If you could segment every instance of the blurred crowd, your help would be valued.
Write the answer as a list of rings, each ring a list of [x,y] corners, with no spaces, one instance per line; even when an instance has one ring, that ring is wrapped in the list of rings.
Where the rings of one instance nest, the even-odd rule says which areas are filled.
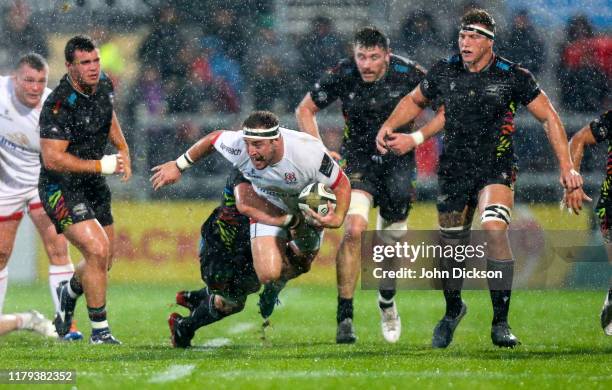
[[[121,79],[123,62],[119,58],[119,50],[110,33],[95,29],[89,32],[100,44],[103,67],[115,81],[119,96],[121,114],[127,128],[134,128],[143,117],[160,119],[174,115],[236,114],[254,109],[267,109],[290,115],[300,100],[326,69],[334,66],[340,58],[350,55],[350,36],[341,35],[334,26],[334,20],[322,15],[311,15],[308,31],[300,35],[282,35],[278,33],[271,1],[215,1],[206,9],[199,10],[207,16],[195,23],[190,10],[175,6],[170,2],[156,8],[148,18],[150,23],[137,51],[138,75],[128,83]],[[610,82],[612,74],[612,36],[598,31],[585,15],[575,15],[568,21],[564,31],[565,37],[559,47],[549,48],[546,37],[535,27],[528,10],[519,10],[510,16],[510,25],[499,31],[496,46],[497,53],[524,66],[540,78],[543,73],[549,72],[557,84],[556,95],[559,108],[564,111],[594,114],[610,106]],[[407,14],[396,28],[387,27],[394,52],[414,60],[427,68],[456,49],[456,30],[449,36],[439,28],[440,22],[429,11],[420,9]],[[6,64],[27,51],[35,51],[45,56],[49,55],[48,41],[42,28],[32,21],[30,10],[25,1],[15,1],[5,11],[2,25],[3,43],[0,48],[0,64]],[[188,121],[171,130],[159,128],[145,129],[159,142],[169,142],[165,137],[188,143],[210,129],[200,129]],[[151,164],[167,156],[160,156],[154,144],[149,152]],[[478,5],[469,1],[464,8]]]

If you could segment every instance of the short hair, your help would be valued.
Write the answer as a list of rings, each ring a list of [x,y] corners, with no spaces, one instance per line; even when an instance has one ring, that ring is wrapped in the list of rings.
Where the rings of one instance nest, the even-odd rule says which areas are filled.
[[[74,55],[76,50],[90,52],[96,49],[96,46],[93,41],[89,36],[83,35],[77,35],[70,39],[67,43],[65,47],[64,53],[66,62],[71,63],[74,61]]]
[[[495,34],[495,27],[496,25],[493,17],[486,11],[482,9],[471,9],[464,14],[461,19],[461,25],[480,24],[484,26],[489,30]]]
[[[275,127],[279,125],[279,120],[278,116],[271,112],[267,111],[254,111],[245,119],[243,123],[243,127],[253,129],[269,129]]]
[[[26,54],[19,58],[15,67],[16,70],[20,68],[24,65],[27,65],[32,68],[38,71],[42,71],[49,66],[44,57],[37,53],[31,52]]]
[[[362,46],[366,48],[371,48],[377,46],[385,50],[389,50],[390,42],[386,35],[377,28],[373,26],[368,26],[360,29],[356,32],[352,43],[356,46]]]

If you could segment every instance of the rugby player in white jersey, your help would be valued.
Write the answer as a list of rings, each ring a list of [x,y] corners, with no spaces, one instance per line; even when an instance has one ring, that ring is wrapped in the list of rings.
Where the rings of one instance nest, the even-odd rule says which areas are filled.
[[[255,219],[251,225],[251,246],[255,271],[260,282],[266,285],[260,300],[261,315],[266,318],[271,314],[276,298],[286,281],[298,275],[284,274],[283,262],[287,262],[285,248],[288,243],[306,270],[319,251],[324,228],[339,228],[344,221],[350,201],[350,183],[338,165],[328,154],[325,147],[320,140],[307,134],[279,127],[278,118],[272,112],[256,111],[245,120],[241,131],[214,131],[201,139],[175,161],[170,161],[153,168],[154,173],[151,180],[155,189],[177,182],[181,177],[181,173],[195,162],[216,150],[234,165],[252,185],[255,192],[288,214],[279,227],[257,222],[256,216],[237,199],[237,207],[241,213]],[[305,186],[315,182],[321,182],[328,186],[337,197],[336,206],[330,208],[330,212],[324,216],[311,212],[307,215],[308,223],[299,222],[298,195]]]
[[[1,315],[8,282],[8,269],[7,264],[12,251],[18,227],[25,212],[29,214],[41,237],[49,260],[49,285],[56,312],[59,308],[55,290],[59,283],[70,278],[74,271],[68,252],[68,245],[63,235],[58,235],[42,207],[37,188],[40,166],[39,116],[42,104],[51,90],[47,88],[48,66],[44,58],[37,54],[31,53],[19,58],[13,76],[0,76],[0,313]],[[33,316],[31,313],[18,322],[19,315],[3,316],[7,326],[0,325],[0,329],[18,328],[27,324],[31,318],[39,318],[40,314]],[[71,339],[80,338],[80,334],[75,329],[67,336]]]

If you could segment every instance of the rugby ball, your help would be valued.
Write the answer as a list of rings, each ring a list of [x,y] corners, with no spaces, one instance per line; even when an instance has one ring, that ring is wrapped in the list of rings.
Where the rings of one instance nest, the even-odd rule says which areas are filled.
[[[304,213],[308,208],[323,216],[329,213],[328,201],[335,205],[336,201],[336,196],[331,190],[322,183],[311,183],[304,188],[299,195],[298,200],[298,207]]]

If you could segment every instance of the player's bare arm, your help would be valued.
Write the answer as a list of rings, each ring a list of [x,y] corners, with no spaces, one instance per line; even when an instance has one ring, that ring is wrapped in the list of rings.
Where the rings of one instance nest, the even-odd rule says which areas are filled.
[[[571,190],[581,188],[583,184],[582,177],[574,168],[570,154],[567,140],[567,136],[562,123],[557,113],[545,93],[541,92],[534,100],[527,105],[527,108],[536,119],[541,122],[551,145],[559,163],[560,171],[560,182],[563,187]]]
[[[316,105],[311,97],[310,93],[307,93],[296,109],[296,117],[299,129],[317,138],[321,139],[318,128],[318,125],[316,119],[316,115],[320,110]]]
[[[397,155],[403,155],[411,151],[423,142],[437,134],[444,128],[445,122],[444,107],[440,107],[433,118],[418,130],[410,134],[400,133],[394,133],[387,135],[386,148],[393,153]]]
[[[578,172],[580,171],[581,163],[584,153],[584,147],[594,145],[597,143],[593,135],[589,125],[587,125],[575,134],[572,137],[569,143],[570,154],[574,167]],[[570,191],[566,190],[563,199],[563,203],[577,214],[581,211],[582,201],[592,201],[581,189]]]
[[[319,139],[321,139],[316,118],[316,114],[321,110],[316,106],[309,92],[307,93],[296,109],[296,119],[300,130],[313,136]],[[341,155],[337,152],[333,151],[329,151],[330,156],[337,161],[341,159]]]
[[[41,138],[41,155],[45,168],[54,171],[62,173],[100,173],[105,174],[124,173],[124,163],[121,155],[105,156],[100,160],[83,160],[66,151],[70,141]]]
[[[258,195],[249,183],[242,183],[235,186],[234,193],[236,200],[236,207],[240,213],[258,222],[269,225],[278,226],[293,226],[298,224],[300,220],[299,215],[294,215],[288,214],[282,210]]]
[[[378,132],[376,139],[377,150],[382,154],[385,154],[389,151],[386,145],[387,137],[393,133],[395,129],[407,124],[415,119],[426,107],[428,103],[428,99],[423,94],[419,85],[415,89],[403,98],[402,98],[389,117],[381,127]]]
[[[214,142],[222,132],[221,129],[208,134],[189,148],[187,152],[182,155],[176,160],[169,161],[163,164],[156,166],[151,169],[154,173],[150,180],[155,191],[164,186],[176,183],[180,180],[182,170],[186,169],[202,158],[210,154],[214,151]]]
[[[341,177],[336,187],[332,191],[336,197],[336,203],[335,207],[331,202],[328,203],[329,211],[325,216],[318,214],[311,210],[307,210],[307,217],[309,217],[309,222],[315,226],[334,229],[342,226],[350,204],[351,188],[349,180],[343,172],[340,172]]]
[[[115,111],[113,111],[111,126],[109,132],[109,140],[116,148],[120,156],[123,163],[123,175],[121,180],[125,182],[129,181],[132,175],[131,162],[129,148],[122,131],[117,117]]]

